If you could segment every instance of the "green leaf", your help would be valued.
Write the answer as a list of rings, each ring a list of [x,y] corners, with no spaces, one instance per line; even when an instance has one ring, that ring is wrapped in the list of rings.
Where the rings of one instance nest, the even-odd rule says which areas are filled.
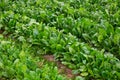
[[[90,74],[90,75],[94,76],[94,74],[92,70],[90,69],[88,69],[88,71]]]
[[[70,53],[74,53],[76,51],[71,47],[69,47],[69,51]]]
[[[18,37],[18,40],[22,42],[26,41],[24,40],[26,39],[22,36]]]
[[[80,69],[79,69],[81,72],[86,71],[86,66],[80,66]]]
[[[116,72],[116,74],[120,79],[120,72]]]
[[[36,22],[36,20],[35,19],[31,19],[29,23],[29,25],[36,24],[38,25],[40,23]]]
[[[105,35],[107,35],[105,29],[99,28],[99,35],[107,36]]]
[[[2,61],[1,63],[0,61],[0,68],[4,68],[3,65]]]
[[[83,72],[82,71],[81,76],[88,76],[88,73],[87,72]]]
[[[25,52],[22,50],[19,55],[20,58],[23,59],[25,58]]]
[[[79,70],[73,70],[72,73],[74,74],[78,74],[79,72]]]
[[[116,63],[116,67],[120,69],[120,63]]]
[[[2,34],[0,34],[0,40],[4,38]]]
[[[33,29],[33,35],[38,35],[39,34],[38,29],[34,28],[36,29]]]
[[[86,79],[80,76],[78,76],[74,79],[77,80],[84,80]]]
[[[113,40],[115,44],[119,44],[120,42],[120,34],[115,34]]]
[[[103,38],[103,35],[99,35],[98,37],[98,41],[101,42],[102,42]]]
[[[23,73],[26,73],[27,69],[27,66],[26,65],[22,65],[22,67],[21,68]]]
[[[57,44],[56,46],[56,50],[60,50],[58,51],[62,50],[62,45],[61,44]]]

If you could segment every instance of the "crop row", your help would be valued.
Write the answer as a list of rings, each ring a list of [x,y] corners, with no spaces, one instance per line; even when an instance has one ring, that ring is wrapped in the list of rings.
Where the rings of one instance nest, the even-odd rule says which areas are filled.
[[[14,29],[13,25],[17,24],[17,21],[24,23],[29,22],[30,18],[34,19],[38,22],[40,23],[41,22],[48,26],[53,27],[55,27],[60,30],[64,30],[64,33],[69,33],[69,32],[76,36],[82,41],[87,43],[93,47],[98,48],[99,50],[103,49],[106,51],[104,52],[109,52],[116,55],[119,59],[120,55],[120,30],[119,26],[120,26],[119,20],[120,18],[119,13],[120,15],[119,4],[119,0],[118,2],[112,1],[111,0],[107,2],[108,1],[100,1],[93,3],[93,1],[73,1],[61,2],[46,0],[48,1],[41,1],[37,0],[35,1],[16,1],[9,3],[8,8],[2,9],[4,10],[2,14],[3,14],[2,23],[7,26],[8,30]]]

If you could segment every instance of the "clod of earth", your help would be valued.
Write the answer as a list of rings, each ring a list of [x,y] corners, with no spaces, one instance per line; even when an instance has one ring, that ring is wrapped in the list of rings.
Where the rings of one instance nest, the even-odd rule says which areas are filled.
[[[59,72],[59,73],[63,73],[64,74],[69,78],[73,78],[77,76],[78,76],[78,74],[74,74],[72,73],[72,69],[71,69],[64,65],[59,61],[56,61],[53,55],[44,55],[43,58],[48,61],[53,62],[57,65]]]
[[[2,30],[0,30],[0,34],[1,34],[5,31]]]

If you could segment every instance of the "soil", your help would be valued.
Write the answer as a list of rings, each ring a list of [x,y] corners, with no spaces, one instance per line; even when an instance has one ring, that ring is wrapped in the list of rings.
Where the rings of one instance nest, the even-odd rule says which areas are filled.
[[[44,55],[43,58],[48,61],[53,62],[57,65],[59,73],[65,74],[67,77],[68,78],[75,78],[73,77],[78,76],[78,74],[74,74],[72,73],[72,69],[71,69],[64,65],[59,61],[56,61],[53,55]]]
[[[7,80],[4,78],[0,78],[0,80]]]
[[[5,31],[2,30],[0,30],[0,34],[1,34]]]

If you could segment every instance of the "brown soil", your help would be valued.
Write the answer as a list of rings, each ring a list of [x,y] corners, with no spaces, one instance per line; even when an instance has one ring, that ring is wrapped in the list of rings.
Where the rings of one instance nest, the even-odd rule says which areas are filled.
[[[5,31],[2,30],[0,30],[0,34],[1,34]]]
[[[0,78],[0,80],[7,80],[4,78]]]
[[[56,61],[53,55],[44,55],[43,58],[48,61],[53,62],[57,65],[59,72],[60,73],[64,74],[69,78],[75,78],[73,77],[78,76],[78,74],[74,74],[72,73],[72,69],[71,69],[64,65],[59,61]]]

